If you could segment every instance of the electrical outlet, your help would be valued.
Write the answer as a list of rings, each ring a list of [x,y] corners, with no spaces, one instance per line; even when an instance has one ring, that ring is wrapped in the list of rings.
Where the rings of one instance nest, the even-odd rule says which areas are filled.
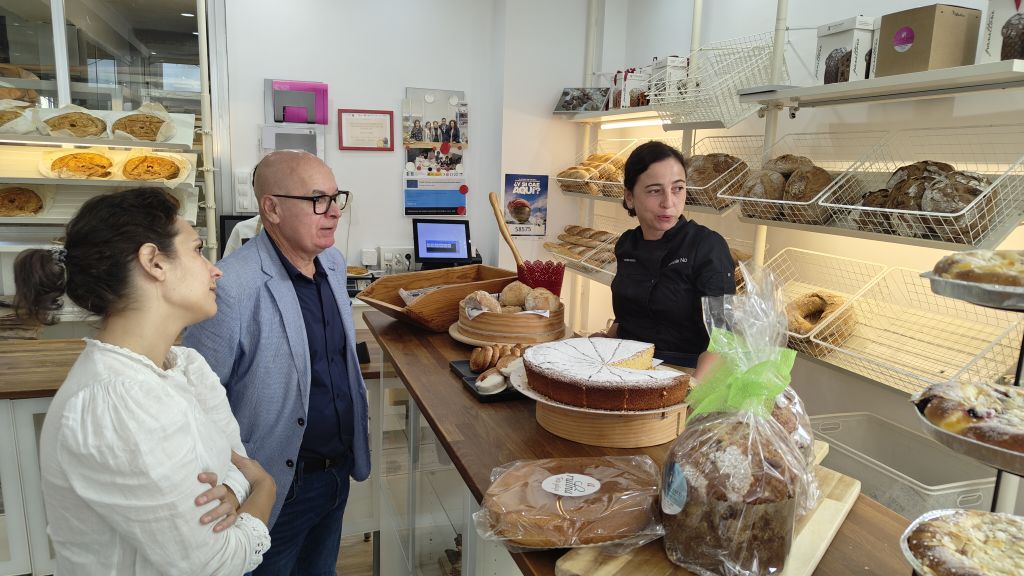
[[[390,268],[396,272],[404,272],[412,269],[413,248],[410,246],[389,246],[391,247],[379,246],[380,260],[382,268]],[[408,254],[408,260],[405,258]]]

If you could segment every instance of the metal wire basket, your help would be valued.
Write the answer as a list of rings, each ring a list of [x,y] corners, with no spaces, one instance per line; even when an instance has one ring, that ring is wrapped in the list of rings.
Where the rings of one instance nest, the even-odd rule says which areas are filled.
[[[707,44],[689,55],[685,81],[667,75],[676,73],[669,68],[651,79],[650,106],[657,110],[662,120],[670,124],[683,123],[702,128],[729,128],[757,110],[757,103],[740,104],[737,92],[740,88],[770,84],[774,33],[770,32]]]
[[[732,199],[718,195],[723,192],[731,194],[745,181],[749,166],[760,165],[763,148],[763,135],[752,135],[748,136],[719,136],[703,138],[694,145],[687,157],[712,154],[726,154],[737,157],[743,162],[732,167],[711,181],[695,185],[699,178],[693,173],[687,173],[687,206],[707,208],[709,212],[721,214],[727,212],[733,205]]]
[[[886,133],[881,131],[863,131],[859,132],[824,133],[797,133],[785,135],[751,165],[761,169],[765,162],[786,154],[808,157],[819,167],[827,171],[834,179],[830,186],[834,185],[840,175],[863,158],[865,154],[885,138]],[[789,193],[778,199],[760,198],[750,198],[742,195],[743,181],[729,189],[719,192],[719,197],[726,202],[739,201],[742,216],[749,219],[768,221],[785,221],[802,224],[821,225],[827,224],[832,217],[830,211],[817,203],[830,188],[824,188],[812,197],[800,200],[784,199]]]
[[[850,306],[853,299],[886,271],[885,265],[793,248],[785,248],[765,264],[765,268],[773,274],[787,307],[805,296],[816,293],[825,297],[838,297],[833,306],[839,305],[809,331],[799,332],[791,321],[788,332],[790,348],[817,357],[823,356],[829,351],[811,341],[815,336],[827,341],[838,343],[849,337],[853,319]],[[808,315],[821,317],[821,311],[807,310]]]
[[[926,128],[896,132],[869,151],[863,160],[839,177],[821,198],[820,204],[832,214],[833,226],[887,236],[903,236],[959,245],[995,247],[1021,221],[1024,205],[1024,124],[1016,125]],[[952,204],[963,208],[948,213],[888,208],[893,204],[883,200],[879,191],[888,190],[891,173],[902,167],[922,160],[949,163],[958,170],[980,173],[992,182],[968,204]],[[862,201],[882,205],[881,207],[863,206]]]
[[[958,300],[933,294],[927,279],[920,277],[918,271],[902,268],[892,268],[852,300],[849,337],[842,341],[832,337],[832,331],[819,332],[811,340],[826,351],[828,362],[900,390],[915,393],[932,384],[957,379],[991,382],[1016,367],[1023,330],[1019,314],[981,307]]]
[[[564,170],[556,179],[563,191],[616,198],[623,198],[622,167],[631,152],[640,142],[635,139],[606,139],[595,141],[590,148],[590,152],[579,154],[575,161],[575,167],[586,167],[590,169],[588,177],[563,177]],[[599,160],[593,159],[597,155],[605,155]]]

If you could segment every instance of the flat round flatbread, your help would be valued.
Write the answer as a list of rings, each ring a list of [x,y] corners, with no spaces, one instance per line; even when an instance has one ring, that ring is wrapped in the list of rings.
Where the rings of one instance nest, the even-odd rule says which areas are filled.
[[[347,274],[351,276],[364,276],[369,274],[369,269],[362,267],[351,266],[347,266]]]
[[[44,120],[51,131],[68,130],[74,137],[89,137],[102,135],[106,130],[107,125],[105,121],[93,115],[81,112],[71,112],[62,114]]]
[[[149,114],[139,113],[125,116],[115,121],[112,127],[113,132],[121,131],[141,140],[155,141],[158,134],[165,121],[157,116]]]
[[[144,155],[132,158],[127,161],[124,166],[123,173],[125,178],[131,180],[170,180],[178,177],[180,170],[178,165],[171,160],[160,156],[150,155]]]
[[[111,174],[110,169],[112,165],[112,161],[104,155],[88,152],[80,152],[61,156],[52,161],[51,168],[60,178],[108,178]]]
[[[8,217],[15,216],[34,215],[39,213],[43,207],[43,201],[41,197],[31,189],[17,186],[0,188],[0,216],[4,216]]]

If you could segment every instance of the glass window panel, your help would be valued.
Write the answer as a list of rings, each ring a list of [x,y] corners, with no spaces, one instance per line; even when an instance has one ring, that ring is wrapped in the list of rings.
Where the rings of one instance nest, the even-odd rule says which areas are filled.
[[[49,3],[36,0],[0,0],[0,99],[8,98],[20,100],[44,107],[54,107],[57,101],[52,30]]]
[[[65,0],[65,16],[68,29],[68,51],[73,103],[91,109],[133,110],[150,101],[160,103],[170,112],[200,113],[200,94],[197,24],[195,0]]]

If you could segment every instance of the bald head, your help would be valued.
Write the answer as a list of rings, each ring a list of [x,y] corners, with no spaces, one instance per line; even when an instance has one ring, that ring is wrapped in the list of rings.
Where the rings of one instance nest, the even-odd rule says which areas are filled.
[[[258,200],[267,194],[307,194],[313,187],[309,184],[325,173],[330,173],[330,170],[323,161],[316,156],[305,151],[293,150],[278,150],[267,155],[258,164],[254,176],[254,191]],[[334,190],[324,190],[329,193]]]

